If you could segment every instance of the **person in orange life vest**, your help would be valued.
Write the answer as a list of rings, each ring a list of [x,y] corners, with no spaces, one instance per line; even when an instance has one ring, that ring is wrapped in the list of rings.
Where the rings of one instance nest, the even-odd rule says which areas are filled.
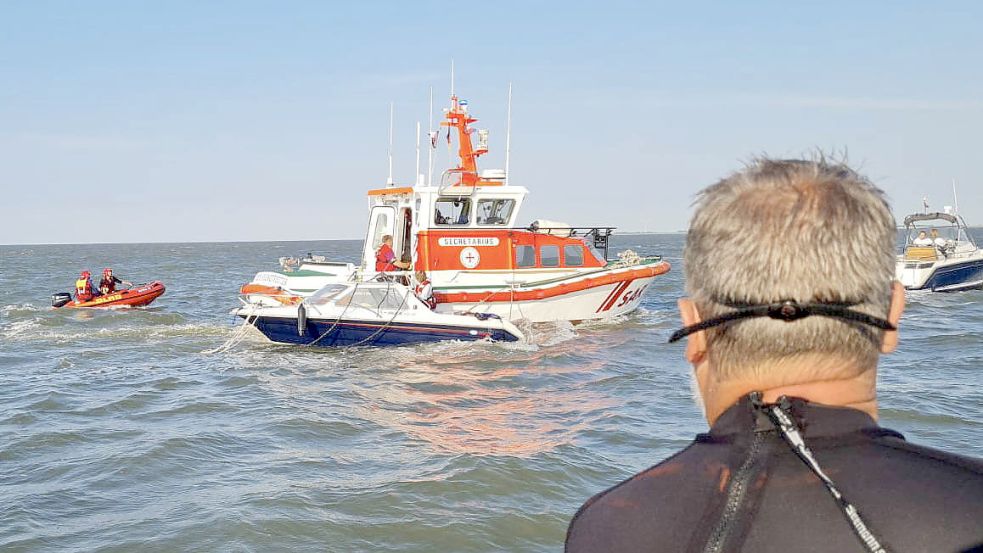
[[[97,295],[94,289],[91,279],[91,273],[88,271],[83,271],[80,275],[76,282],[76,301],[81,302],[89,301]]]
[[[432,310],[434,310],[437,304],[436,299],[434,298],[432,285],[424,271],[416,271],[415,276],[417,283],[414,289],[414,292],[417,297]]]
[[[409,262],[397,260],[394,252],[392,248],[393,238],[391,235],[384,235],[382,238],[382,243],[376,252],[376,263],[375,268],[377,272],[388,272],[397,269],[408,269],[410,265]]]
[[[103,276],[100,282],[99,289],[102,295],[105,295],[115,293],[117,284],[123,284],[131,288],[132,283],[120,279],[114,276],[112,268],[105,268],[103,272]]]

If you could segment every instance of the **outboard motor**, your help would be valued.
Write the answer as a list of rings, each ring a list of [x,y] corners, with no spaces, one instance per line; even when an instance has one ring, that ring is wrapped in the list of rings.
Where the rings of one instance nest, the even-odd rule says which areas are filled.
[[[51,305],[55,308],[59,308],[63,306],[72,301],[72,296],[70,293],[66,293],[56,293],[51,296]]]

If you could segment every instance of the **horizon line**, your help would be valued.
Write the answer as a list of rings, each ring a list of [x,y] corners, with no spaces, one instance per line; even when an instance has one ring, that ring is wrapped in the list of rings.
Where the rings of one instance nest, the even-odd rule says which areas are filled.
[[[0,247],[15,246],[58,246],[63,245],[68,246],[87,245],[130,245],[153,244],[233,244],[256,243],[295,242],[345,241],[363,241],[365,238],[318,238],[316,239],[289,239],[255,240],[195,240],[173,241],[160,241],[156,240],[127,242],[123,241],[117,242],[87,242],[83,243],[61,242],[11,243],[0,243]],[[672,231],[615,231],[613,235],[644,235],[685,233],[687,230],[676,230]]]

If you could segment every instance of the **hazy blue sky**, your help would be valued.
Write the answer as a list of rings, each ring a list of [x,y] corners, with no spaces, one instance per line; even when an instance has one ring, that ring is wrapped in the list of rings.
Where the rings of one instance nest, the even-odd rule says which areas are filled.
[[[817,147],[842,152],[889,193],[898,216],[919,209],[924,194],[936,208],[951,203],[951,179],[957,179],[961,211],[971,223],[983,224],[983,165],[976,162],[983,144],[983,3],[826,2],[495,2],[4,2],[0,6],[0,243],[249,240],[359,238],[365,233],[365,189],[382,185],[386,176],[389,101],[396,101],[395,170],[397,182],[413,181],[415,121],[426,124],[428,86],[434,86],[438,108],[446,105],[450,59],[457,61],[457,90],[491,134],[492,153],[482,159],[484,169],[503,166],[507,85],[513,81],[512,181],[532,190],[520,221],[547,218],[581,225],[610,224],[629,230],[685,229],[693,194],[757,154],[797,157]],[[441,145],[440,169],[446,166],[446,149]]]

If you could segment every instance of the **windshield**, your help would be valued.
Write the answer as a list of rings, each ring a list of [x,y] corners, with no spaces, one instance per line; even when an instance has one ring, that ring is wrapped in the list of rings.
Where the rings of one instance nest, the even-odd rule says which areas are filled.
[[[338,284],[330,284],[321,288],[305,301],[309,304],[316,305],[323,305],[334,301],[338,297],[340,293],[347,289],[348,285]]]
[[[947,244],[953,244],[958,241],[969,241],[963,230],[956,226],[946,223],[942,225],[921,224],[908,229],[907,240],[908,244],[916,246],[929,246],[933,245],[940,246]]]
[[[383,311],[392,311],[407,307],[409,300],[404,300],[404,295],[408,292],[404,287],[388,286],[386,287],[360,287],[351,294],[340,300],[337,304],[367,309],[374,312]]]
[[[434,223],[437,225],[468,225],[470,222],[470,215],[471,203],[470,199],[464,198],[440,198],[435,203],[435,214]]]
[[[477,223],[480,225],[506,225],[510,218],[516,201],[512,199],[480,199],[477,204]]]

